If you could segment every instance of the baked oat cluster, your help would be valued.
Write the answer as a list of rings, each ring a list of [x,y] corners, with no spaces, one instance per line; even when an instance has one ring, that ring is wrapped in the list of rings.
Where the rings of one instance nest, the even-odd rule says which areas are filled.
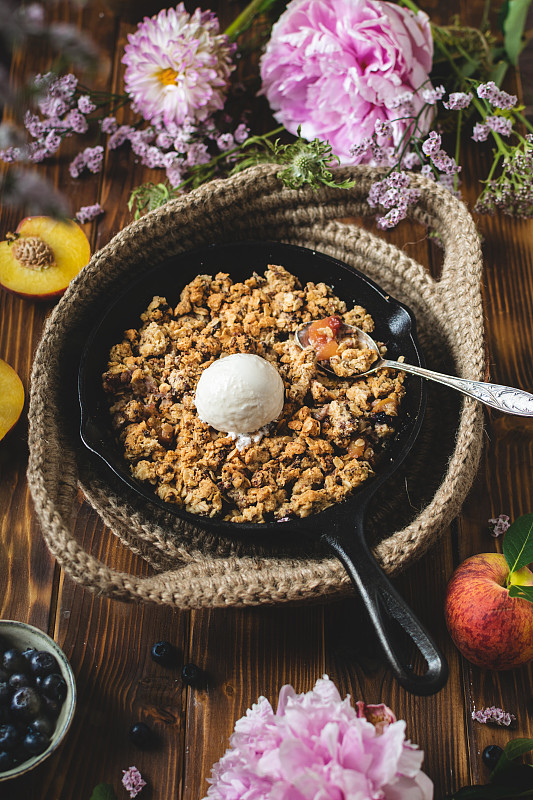
[[[108,395],[113,424],[134,478],[152,484],[159,497],[192,513],[238,522],[263,522],[308,516],[342,500],[372,474],[387,441],[394,433],[394,423],[404,391],[403,374],[387,368],[355,381],[326,375],[320,368],[312,348],[300,349],[293,332],[307,322],[333,315],[370,333],[374,327],[373,320],[360,305],[350,309],[323,283],[307,283],[304,287],[284,267],[271,265],[262,277],[255,273],[242,283],[233,283],[228,274],[199,275],[183,289],[179,303],[173,310],[165,298],[155,296],[142,316],[139,329],[126,330],[123,341],[111,348],[107,370],[103,376],[103,386]],[[256,436],[247,437],[244,442],[214,430],[199,419],[194,402],[195,388],[203,371],[216,360],[233,353],[254,353],[276,366],[285,386],[285,403],[281,415]]]

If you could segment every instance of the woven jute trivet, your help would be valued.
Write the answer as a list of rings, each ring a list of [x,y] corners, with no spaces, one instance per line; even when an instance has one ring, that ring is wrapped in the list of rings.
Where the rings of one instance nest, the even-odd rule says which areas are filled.
[[[411,215],[439,236],[444,249],[442,276],[435,282],[425,268],[397,248],[360,227],[338,220],[372,214],[364,200],[371,184],[385,175],[381,170],[364,167],[338,169],[339,178],[355,177],[355,187],[349,191],[331,188],[291,190],[282,188],[274,165],[262,165],[229,179],[214,181],[129,225],[92,257],[51,314],[34,360],[31,392],[28,480],[47,546],[60,565],[79,584],[114,598],[140,600],[186,608],[317,600],[338,597],[352,590],[342,565],[329,553],[294,542],[274,547],[218,538],[153,508],[139,506],[124,486],[107,474],[80,442],[75,379],[80,352],[99,308],[136,275],[172,255],[212,243],[249,240],[282,241],[318,250],[356,267],[413,310],[427,364],[437,370],[479,380],[484,376],[483,320],[480,287],[482,263],[478,235],[465,206],[444,189],[420,176],[411,178],[422,197]],[[396,573],[425,553],[459,510],[475,475],[481,451],[483,412],[478,403],[430,383],[424,427],[408,460],[375,496],[368,513],[368,528],[376,559],[389,575]],[[120,572],[88,553],[72,535],[78,486],[115,536],[150,563],[154,573],[146,578]],[[177,292],[182,287],[176,275]]]

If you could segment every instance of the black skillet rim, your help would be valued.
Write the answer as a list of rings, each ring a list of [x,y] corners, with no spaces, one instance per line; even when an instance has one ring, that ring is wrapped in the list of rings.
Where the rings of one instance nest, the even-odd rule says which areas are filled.
[[[309,534],[314,527],[324,528],[328,521],[352,514],[364,504],[404,461],[415,442],[422,424],[426,406],[426,390],[424,381],[410,376],[409,390],[413,398],[416,392],[415,407],[404,419],[404,437],[398,451],[383,464],[376,476],[363,484],[351,494],[347,500],[329,507],[309,517],[259,523],[236,523],[191,513],[161,500],[148,486],[136,481],[127,473],[127,463],[122,461],[117,446],[109,448],[110,430],[106,428],[104,420],[94,413],[95,395],[87,374],[94,346],[100,332],[115,310],[131,294],[150,280],[150,276],[188,259],[198,260],[214,253],[236,250],[275,251],[312,258],[346,272],[367,287],[383,306],[389,308],[391,319],[396,314],[408,314],[409,330],[406,335],[415,356],[414,363],[424,367],[424,360],[416,334],[416,318],[408,306],[392,297],[375,282],[363,273],[340,260],[314,249],[275,241],[247,240],[211,244],[180,253],[141,273],[100,310],[83,348],[78,369],[78,397],[81,416],[79,430],[81,441],[86,449],[97,456],[97,461],[113,474],[141,502],[145,501],[163,511],[191,524],[224,536],[234,538],[242,533],[268,534],[295,531]],[[157,291],[157,287],[146,291],[143,310]],[[108,342],[108,351],[114,342]],[[251,264],[249,274],[255,268]]]

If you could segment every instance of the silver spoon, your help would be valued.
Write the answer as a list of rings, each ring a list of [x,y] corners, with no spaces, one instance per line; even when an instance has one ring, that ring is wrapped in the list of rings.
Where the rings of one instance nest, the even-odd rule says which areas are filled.
[[[516,388],[450,376],[410,364],[386,359],[381,356],[376,342],[366,333],[358,328],[342,323],[341,333],[343,337],[356,338],[359,348],[369,348],[375,351],[377,358],[370,368],[365,371],[353,375],[353,379],[357,379],[383,368],[391,368],[418,375],[426,379],[432,380],[457,390],[489,406],[506,413],[529,417],[533,417],[533,394]],[[312,322],[295,331],[295,339],[301,348],[311,347],[308,336],[308,331]],[[329,360],[319,361],[321,369],[338,377],[329,365]]]

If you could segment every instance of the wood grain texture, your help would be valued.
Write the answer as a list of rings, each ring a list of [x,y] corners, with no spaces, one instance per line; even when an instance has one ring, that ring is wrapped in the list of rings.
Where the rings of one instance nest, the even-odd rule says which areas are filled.
[[[322,674],[329,674],[342,693],[370,703],[384,701],[407,723],[407,735],[425,751],[425,770],[435,783],[436,800],[467,783],[488,780],[480,755],[487,743],[505,744],[510,736],[533,736],[532,667],[498,675],[472,667],[459,656],[445,629],[442,607],[445,585],[455,566],[467,556],[500,547],[488,534],[487,520],[503,511],[513,517],[532,510],[533,421],[487,412],[484,460],[461,516],[428,555],[397,578],[394,583],[442,648],[450,663],[450,680],[435,698],[415,698],[399,688],[383,665],[374,636],[356,599],[316,605],[182,612],[155,606],[127,605],[85,592],[57,569],[41,537],[26,484],[27,426],[26,411],[13,432],[0,445],[0,605],[2,618],[24,619],[53,634],[70,660],[78,681],[79,701],[73,728],[57,754],[28,776],[0,786],[0,800],[78,800],[89,797],[96,783],[111,782],[119,797],[126,796],[120,784],[123,769],[136,763],[149,784],[141,796],[145,800],[202,800],[212,765],[225,751],[235,720],[263,694],[275,707],[280,686],[289,682],[299,691],[308,691]],[[533,388],[533,224],[501,216],[478,219],[485,255],[484,297],[489,368],[492,380],[529,389]],[[100,201],[107,213],[85,229],[95,250],[131,221],[126,202],[133,186],[161,176],[135,164],[127,148],[114,152],[100,175],[86,175],[75,181],[69,176],[68,165],[80,142],[66,141],[57,159],[39,167],[70,197],[73,210]],[[92,83],[100,89],[121,90],[121,55],[140,4],[131,2],[119,17],[112,12],[113,0],[94,0],[81,9],[69,1],[50,5],[54,19],[69,21],[93,33],[102,51],[101,68]],[[18,371],[28,391],[32,359],[50,306],[32,303],[0,291],[0,355]],[[142,575],[151,569],[121,544],[80,496],[73,522],[75,537],[94,555],[121,570]],[[420,227],[406,224],[385,236],[439,277],[443,253]],[[428,0],[420,5],[436,20],[446,23],[459,7],[471,24],[479,24],[483,2]],[[486,171],[488,152],[466,145],[463,194],[471,206],[475,196],[474,179]],[[471,711],[494,704],[517,714],[517,725],[513,732],[472,722]],[[50,54],[33,47],[15,55],[11,71],[18,80],[47,69]],[[138,720],[150,723],[158,737],[158,746],[148,752],[136,749],[128,739],[129,726]],[[175,668],[165,670],[150,659],[150,645],[164,638],[175,644],[179,656]],[[202,669],[203,681],[197,689],[184,686],[179,667],[192,661]],[[244,5],[244,1],[210,3],[226,26]],[[1,209],[0,238],[16,227],[20,217],[13,211]],[[264,101],[254,103],[254,123],[267,129],[271,121]],[[121,109],[118,118],[126,123],[129,114]]]

